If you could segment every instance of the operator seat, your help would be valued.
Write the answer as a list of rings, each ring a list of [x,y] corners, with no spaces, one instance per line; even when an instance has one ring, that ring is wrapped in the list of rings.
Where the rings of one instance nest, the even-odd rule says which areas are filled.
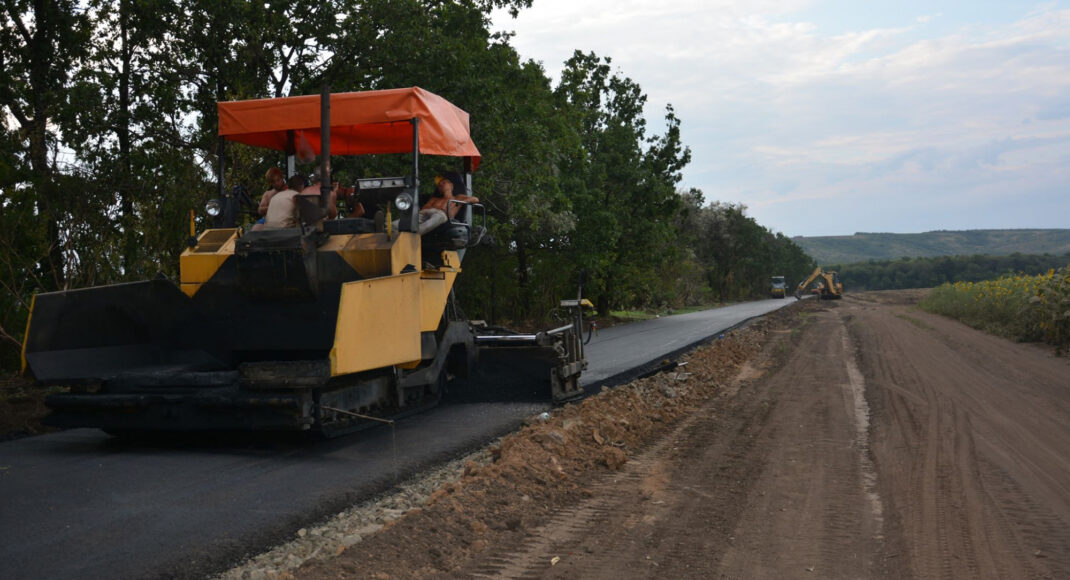
[[[422,241],[423,248],[433,250],[438,254],[445,250],[458,250],[467,247],[470,239],[472,226],[472,204],[461,204],[461,207],[453,218],[424,235]]]

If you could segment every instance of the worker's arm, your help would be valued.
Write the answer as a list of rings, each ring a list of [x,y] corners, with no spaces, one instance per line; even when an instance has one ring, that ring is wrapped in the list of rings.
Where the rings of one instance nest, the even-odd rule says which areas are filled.
[[[333,219],[338,216],[337,197],[339,186],[339,182],[335,182],[333,189],[331,191],[328,206],[328,218]]]
[[[467,204],[479,203],[479,199],[475,196],[461,195],[457,195],[451,199]],[[452,220],[460,209],[460,206],[451,203],[449,216]]]
[[[267,216],[266,215],[271,197],[276,193],[276,190],[272,189],[266,191],[263,195],[258,208],[258,212],[261,217]]]

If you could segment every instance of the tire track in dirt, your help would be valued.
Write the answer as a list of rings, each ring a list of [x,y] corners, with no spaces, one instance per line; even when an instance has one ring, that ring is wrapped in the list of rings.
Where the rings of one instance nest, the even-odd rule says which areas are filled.
[[[768,348],[758,367],[768,367],[776,357],[783,367],[767,377],[746,368],[735,384],[631,463],[620,476],[604,479],[591,489],[592,499],[558,516],[520,542],[497,552],[470,573],[494,578],[700,578],[797,577],[812,572],[821,577],[877,577],[882,534],[880,501],[875,492],[875,472],[868,456],[864,385],[853,361],[853,349],[840,318],[827,310],[814,316],[799,349],[787,348],[788,335]]]
[[[557,513],[546,523],[533,530],[521,541],[519,546],[489,556],[486,563],[478,565],[471,573],[471,577],[482,578],[513,579],[540,577],[548,566],[553,566],[555,554],[571,552],[581,540],[609,520],[614,512],[619,512],[624,505],[629,504],[636,498],[630,490],[646,488],[650,480],[657,477],[656,472],[663,462],[657,458],[665,456],[672,439],[667,436],[649,447],[637,457],[630,461],[618,472],[602,476],[588,486],[590,498],[575,506]],[[687,428],[688,420],[676,429]]]
[[[719,569],[720,576],[732,578],[813,576],[823,578],[880,577],[884,575],[882,505],[875,491],[876,476],[868,455],[868,411],[864,396],[865,383],[854,362],[855,350],[844,326],[846,317],[840,315],[836,304],[815,311],[793,354],[782,367],[768,377],[769,388],[780,395],[779,413],[770,420],[782,431],[770,444],[774,450],[770,455],[768,471],[758,483],[747,513],[742,520],[739,535],[742,541],[725,554]]]
[[[853,415],[861,483],[875,522],[876,532],[875,539],[883,540],[883,504],[879,494],[876,468],[871,456],[869,441],[871,411],[865,397],[866,386],[864,378],[858,364],[858,353],[857,348],[846,329],[846,320],[841,316],[841,336],[850,399],[850,410]]]
[[[1070,578],[1070,504],[1067,487],[1070,476],[1067,443],[1070,439],[1066,405],[1070,379],[1070,364],[1030,345],[1017,345],[901,304],[844,300],[845,309],[856,317],[850,329],[857,344],[874,411],[873,447],[888,518],[910,574],[920,578]]]
[[[690,512],[689,521],[696,522],[710,534],[702,540],[698,551],[705,552],[713,544],[730,541],[731,525],[715,525],[736,521],[743,502],[722,503],[707,490],[687,484],[668,486],[667,482],[682,451],[695,438],[708,436],[710,415],[697,412],[683,421],[667,436],[656,442],[631,461],[618,473],[605,475],[589,487],[591,498],[573,508],[557,514],[522,540],[519,546],[510,546],[492,555],[469,572],[472,577],[499,578],[689,577],[705,577],[709,572],[686,564],[684,576],[674,576],[670,568],[662,568],[662,561],[696,561],[694,549],[677,543],[664,548],[659,538],[649,532],[653,525],[671,515],[670,505],[680,502],[698,504],[701,508]],[[715,468],[724,475],[724,489],[741,496],[746,489],[737,478],[760,468],[760,462],[750,463],[755,433],[764,423],[772,408],[765,404],[757,415],[734,424],[719,424],[714,427],[721,435],[715,456],[729,459]],[[555,556],[565,560],[557,566],[553,564]],[[658,553],[657,559],[647,558],[647,553]]]

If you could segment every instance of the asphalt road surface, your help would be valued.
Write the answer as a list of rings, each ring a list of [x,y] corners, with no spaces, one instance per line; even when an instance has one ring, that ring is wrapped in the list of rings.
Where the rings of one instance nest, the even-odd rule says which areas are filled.
[[[378,428],[336,440],[315,443],[273,438],[245,438],[164,444],[123,443],[93,429],[80,429],[0,443],[0,559],[5,579],[201,577],[219,571],[246,555],[282,541],[299,528],[390,487],[397,480],[443,460],[457,456],[518,427],[525,418],[548,407],[547,403],[522,402],[451,404],[398,422],[394,428]],[[788,300],[766,300],[604,329],[588,346],[589,368],[582,381],[587,390],[621,382],[672,355],[747,320],[795,302]]]

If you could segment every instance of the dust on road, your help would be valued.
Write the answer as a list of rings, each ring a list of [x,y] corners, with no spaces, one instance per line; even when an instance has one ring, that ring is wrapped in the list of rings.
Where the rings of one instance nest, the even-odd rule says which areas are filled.
[[[465,475],[366,540],[292,571],[297,578],[519,577],[570,578],[992,578],[1070,578],[1070,361],[1037,346],[1013,344],[913,308],[917,292],[851,294],[837,302],[806,301],[754,327],[692,354],[688,374],[659,375],[556,412],[552,421],[533,425],[503,440],[492,463],[469,466]]]

